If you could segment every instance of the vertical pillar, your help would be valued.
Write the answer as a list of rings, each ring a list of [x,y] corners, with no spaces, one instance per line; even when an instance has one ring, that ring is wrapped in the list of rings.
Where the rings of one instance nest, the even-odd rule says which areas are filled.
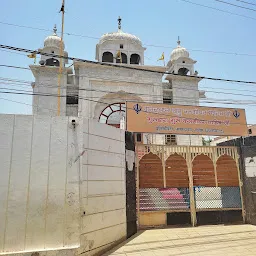
[[[162,147],[162,151],[161,149],[162,153],[162,162],[163,174],[164,188],[166,188],[166,181],[165,166],[165,156],[164,158],[165,150],[164,152],[165,147],[163,145]]]
[[[214,146],[212,154],[213,158],[212,160],[213,160],[214,169],[215,181],[215,186],[218,187],[218,182],[217,171],[216,166],[217,168],[217,148],[215,147]]]
[[[120,129],[125,130],[126,129],[125,124],[125,119],[123,116],[120,121]]]
[[[192,161],[191,156],[190,147],[188,146],[186,151],[187,157],[188,174],[189,180],[189,184],[190,200],[190,204],[191,222],[193,227],[195,227],[197,223],[196,214],[195,198],[193,184],[193,180],[192,165]]]
[[[136,190],[137,206],[137,213],[138,229],[140,226],[140,209],[139,211],[140,207],[140,196],[139,191],[140,193],[139,184],[139,165],[138,148],[140,146],[136,145],[135,146],[135,152],[136,162],[135,160],[136,164]]]
[[[236,164],[238,173],[239,187],[240,191],[241,203],[242,207],[242,211],[243,223],[245,223],[245,214],[246,216],[245,210],[243,198],[243,193],[242,189],[243,183],[241,180],[239,164],[238,158],[239,160],[239,154],[238,156],[237,150],[236,148],[232,149],[236,152],[234,152]]]
[[[135,162],[136,164],[135,156],[136,158],[135,149],[135,143],[133,134],[129,132],[125,132],[125,143],[126,165],[126,169],[125,173],[126,179],[126,224],[127,239],[133,235],[137,232],[137,220],[136,199],[136,195],[137,191],[136,187],[136,183]]]

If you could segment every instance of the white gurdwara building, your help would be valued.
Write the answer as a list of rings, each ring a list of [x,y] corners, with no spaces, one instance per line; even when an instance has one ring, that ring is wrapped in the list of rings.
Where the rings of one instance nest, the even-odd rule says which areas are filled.
[[[62,62],[63,68],[62,76],[59,76],[59,71],[60,59],[41,55],[40,65],[31,65],[30,67],[36,80],[32,85],[34,94],[33,99],[33,115],[47,115],[56,116],[58,107],[58,79],[61,79],[60,97],[60,115],[85,117],[98,120],[99,122],[118,127],[119,128],[125,116],[125,102],[129,101],[174,104],[187,105],[199,105],[199,99],[204,97],[204,92],[198,90],[199,77],[188,77],[188,75],[198,75],[194,68],[195,60],[191,59],[187,50],[181,46],[179,40],[176,48],[171,52],[170,59],[166,67],[162,66],[148,66],[144,65],[144,53],[146,49],[138,37],[122,31],[121,24],[121,18],[118,18],[118,32],[107,33],[102,36],[96,46],[96,57],[97,62],[84,62],[74,61],[72,67],[67,65],[69,61],[65,60]],[[202,145],[202,140],[201,136],[178,135],[172,134],[167,135],[147,134],[136,134],[136,140],[141,143],[152,144]],[[53,34],[47,37],[44,42],[44,47],[40,51],[47,53],[59,55],[61,51],[61,39],[56,33],[57,29],[54,27]],[[63,42],[64,56],[68,56]],[[137,69],[130,69],[119,66],[132,67]],[[101,64],[111,63],[116,65],[103,65]],[[159,71],[157,72],[149,72],[148,70]],[[46,93],[48,96],[41,95]],[[174,74],[180,74],[180,77]]]

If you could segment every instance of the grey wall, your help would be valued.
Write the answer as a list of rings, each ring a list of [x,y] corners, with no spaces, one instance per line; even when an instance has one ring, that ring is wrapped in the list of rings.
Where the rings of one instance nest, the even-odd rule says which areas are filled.
[[[237,146],[240,157],[239,161],[240,165],[241,179],[243,183],[243,198],[245,207],[246,215],[246,222],[252,224],[256,225],[256,136],[251,136],[244,138],[239,138],[218,144],[218,146]]]

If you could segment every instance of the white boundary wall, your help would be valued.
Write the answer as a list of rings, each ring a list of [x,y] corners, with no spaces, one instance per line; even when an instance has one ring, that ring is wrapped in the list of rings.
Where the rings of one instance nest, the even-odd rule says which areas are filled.
[[[88,121],[88,129],[84,123],[84,144],[85,152],[83,156],[81,176],[81,202],[82,214],[81,237],[81,246],[78,250],[78,253],[84,255],[92,255],[111,247],[118,242],[126,239],[126,190],[125,167],[125,131],[103,124],[93,120]]]
[[[43,255],[91,255],[107,248],[126,237],[125,176],[125,136],[124,131],[101,124],[94,120],[64,117],[31,116],[19,115],[0,115],[0,254],[20,252],[24,255],[32,255],[24,252],[38,251]],[[77,126],[73,129],[72,120],[76,120]],[[70,248],[79,248],[71,250],[59,250]]]

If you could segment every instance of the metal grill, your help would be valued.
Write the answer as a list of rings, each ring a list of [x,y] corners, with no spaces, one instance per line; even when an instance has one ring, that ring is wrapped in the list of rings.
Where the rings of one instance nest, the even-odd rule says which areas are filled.
[[[176,210],[185,210],[190,208],[189,189],[187,188],[141,188],[139,191],[139,198],[140,204],[139,202],[140,211],[162,211],[169,210],[167,211]]]
[[[240,191],[239,187],[194,187],[195,197],[196,209],[203,209],[234,208],[238,208],[238,209],[242,207],[241,202]]]
[[[244,221],[245,219],[245,214],[242,197],[242,192],[239,187],[240,183],[240,174],[239,170],[237,149],[233,147],[172,146],[160,145],[137,145],[137,177],[138,181],[137,192],[138,199],[137,204],[137,209],[139,212],[139,223],[164,223],[164,219],[165,213],[172,213],[177,212],[178,216],[182,216],[181,212],[190,212],[191,223],[194,227],[197,222],[197,216],[204,212],[221,213],[228,213],[241,212]],[[167,185],[170,188],[162,188]]]

